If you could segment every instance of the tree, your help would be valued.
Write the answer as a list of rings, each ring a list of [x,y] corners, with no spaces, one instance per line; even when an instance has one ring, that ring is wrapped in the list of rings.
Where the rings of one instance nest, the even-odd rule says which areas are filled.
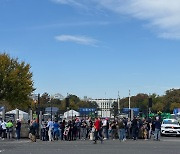
[[[4,53],[2,54],[0,54],[0,101],[2,102],[4,101],[8,103],[12,108],[16,107],[20,108],[24,108],[27,109],[30,105],[31,102],[29,97],[31,93],[35,90],[33,87],[32,73],[30,71],[30,65],[25,63],[24,61],[20,62],[19,62],[17,58],[11,58],[8,54]]]
[[[72,109],[77,110],[78,112],[79,108],[97,108],[98,106],[96,102],[93,102],[81,100],[80,99],[78,96],[74,95],[73,96],[72,94],[68,96],[69,100],[69,108]]]
[[[167,112],[168,112],[172,111],[172,107],[174,104],[175,103],[180,103],[180,89],[171,89],[166,91],[166,95],[164,97],[165,106],[164,110]],[[177,108],[179,106],[178,104]]]
[[[118,114],[118,103],[114,101],[112,105],[111,113],[114,115],[115,118]]]
[[[180,103],[175,103],[175,102],[171,104],[170,109],[172,111],[176,108],[180,108]]]

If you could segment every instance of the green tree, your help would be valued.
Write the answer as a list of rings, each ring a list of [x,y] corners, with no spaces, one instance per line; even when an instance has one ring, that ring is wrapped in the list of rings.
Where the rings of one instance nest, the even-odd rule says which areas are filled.
[[[30,65],[25,63],[24,61],[20,62],[19,62],[17,58],[11,58],[8,54],[4,53],[2,54],[0,54],[0,100],[1,102],[5,101],[6,102],[13,108],[15,107],[27,109],[30,105],[31,102],[29,97],[30,95],[34,90],[33,85],[32,74],[30,71]]]
[[[166,95],[164,97],[164,102],[165,104],[164,109],[167,113],[168,112],[172,111],[172,104],[176,103],[180,103],[180,89],[171,89],[166,91]]]
[[[176,102],[172,103],[171,102],[170,110],[172,111],[176,108],[180,108],[180,103],[174,103]]]
[[[111,114],[115,115],[114,116],[115,118],[118,114],[118,103],[114,101],[112,105]]]

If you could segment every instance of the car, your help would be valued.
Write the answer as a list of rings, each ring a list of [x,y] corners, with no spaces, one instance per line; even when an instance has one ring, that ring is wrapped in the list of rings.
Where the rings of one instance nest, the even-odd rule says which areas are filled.
[[[179,122],[175,119],[164,119],[161,125],[161,135],[168,135],[179,136],[180,134],[180,127]]]

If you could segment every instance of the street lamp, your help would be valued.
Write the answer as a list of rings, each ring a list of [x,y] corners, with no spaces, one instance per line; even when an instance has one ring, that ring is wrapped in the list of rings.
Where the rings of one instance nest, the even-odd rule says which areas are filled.
[[[51,122],[52,120],[52,96],[50,96],[50,100],[51,108]]]

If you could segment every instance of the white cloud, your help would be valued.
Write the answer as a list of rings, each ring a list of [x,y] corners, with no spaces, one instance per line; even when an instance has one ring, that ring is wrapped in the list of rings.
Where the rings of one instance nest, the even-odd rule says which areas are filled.
[[[88,45],[96,46],[96,45],[98,41],[92,38],[84,36],[80,36],[70,35],[58,35],[60,36],[56,36],[55,39],[62,42],[74,42],[79,44]]]
[[[150,27],[154,29],[155,28],[157,32],[159,37],[170,39],[180,39],[180,1],[178,0],[128,0],[108,0],[105,2],[102,0],[100,0],[100,3],[104,8],[109,9],[118,13],[123,14],[127,14],[135,18],[146,21],[149,26]]]
[[[58,3],[76,6],[77,7],[94,7],[94,9],[107,9],[117,13],[121,15],[122,14],[128,15],[135,18],[139,20],[143,20],[148,27],[152,28],[157,33],[158,37],[160,37],[170,39],[180,39],[180,0],[90,0],[86,1],[74,0],[52,0]]]
[[[82,8],[86,7],[85,6],[82,2],[79,2],[75,0],[50,0],[52,1],[59,4],[65,4],[74,6]]]

